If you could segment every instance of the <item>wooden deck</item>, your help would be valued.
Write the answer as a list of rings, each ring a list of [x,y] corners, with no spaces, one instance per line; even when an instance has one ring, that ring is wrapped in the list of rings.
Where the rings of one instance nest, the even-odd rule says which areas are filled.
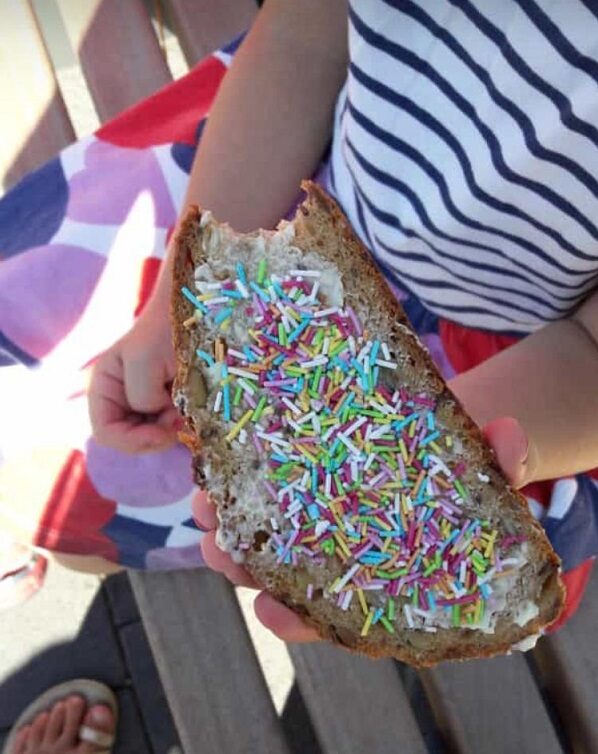
[[[532,653],[460,665],[447,665],[421,674],[391,661],[368,661],[326,645],[290,646],[297,685],[315,735],[307,754],[437,754],[444,751],[465,754],[594,754],[598,753],[598,577],[595,573],[580,612],[556,637],[542,639]],[[264,677],[232,587],[214,573],[200,572],[132,573],[130,578],[183,748],[189,754],[289,754],[297,750],[293,737],[284,731],[269,694]],[[136,0],[55,0],[66,22],[99,117],[104,120],[165,84],[171,75],[148,11],[175,30],[189,66],[247,26],[256,10],[253,0],[163,0],[158,4]],[[7,186],[75,138],[36,17],[26,0],[0,0],[0,102],[9,104],[12,116],[0,159],[0,171]]]

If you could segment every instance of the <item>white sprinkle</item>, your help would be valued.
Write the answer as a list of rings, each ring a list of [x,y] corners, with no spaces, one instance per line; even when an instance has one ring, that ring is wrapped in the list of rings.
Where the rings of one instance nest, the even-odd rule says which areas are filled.
[[[204,291],[219,290],[222,286],[223,283],[219,282],[198,281],[197,284],[200,290]]]
[[[463,560],[460,565],[459,577],[460,583],[465,584],[467,564],[465,560]]]
[[[325,478],[325,493],[327,497],[330,497],[331,489],[332,478],[330,474],[330,473],[327,472]]]
[[[323,309],[314,313],[314,318],[318,318],[327,317],[338,312],[339,311],[337,307],[330,307],[332,308]]]
[[[314,588],[312,583],[311,583],[307,585],[306,595],[307,599],[312,600]]]
[[[354,591],[352,590],[348,590],[345,594],[342,601],[340,606],[343,611],[346,611],[349,607],[353,598]]]
[[[360,451],[344,434],[340,433],[337,436],[340,441],[350,450],[352,454],[358,457],[361,455]]]
[[[363,416],[355,420],[345,431],[345,435],[350,436],[360,427],[367,421],[367,417]]]
[[[313,417],[313,425],[314,429],[319,436],[321,433],[321,425],[320,420],[317,414],[316,413]]]
[[[353,356],[355,356],[356,352],[356,344],[354,336],[350,335],[347,340],[349,345],[350,351]]]
[[[322,366],[328,363],[328,356],[322,355],[314,359],[306,362],[301,362],[301,367],[308,368]]]
[[[278,523],[276,519],[273,516],[272,518],[271,516],[270,521],[273,531],[278,531],[279,529]]]
[[[340,389],[344,391],[349,385],[352,381],[353,380],[353,376],[349,375],[343,381],[339,387],[340,387]]]
[[[322,442],[327,442],[329,439],[331,435],[337,427],[339,425],[331,425],[322,437]]]
[[[483,473],[479,472],[477,472],[477,476],[480,481],[484,483],[489,483],[490,479],[491,478],[487,475]]]
[[[239,433],[239,440],[240,444],[245,445],[247,441],[247,431],[243,428],[242,428]]]
[[[367,471],[375,459],[375,454],[371,452],[368,456],[366,461],[364,465],[364,471]]]
[[[227,296],[223,296],[221,297],[215,297],[211,299],[205,301],[204,304],[209,307],[213,306],[217,304],[226,303],[230,303],[230,298],[226,297]]]
[[[339,593],[344,586],[351,580],[354,575],[360,568],[360,563],[355,563],[343,576],[336,584],[333,590],[334,593]]]
[[[269,285],[267,289],[272,301],[276,301],[278,299],[278,295],[275,290],[273,285]]]
[[[409,495],[405,495],[405,506],[409,512],[413,510],[413,504],[411,499]]]
[[[294,500],[288,508],[284,515],[285,519],[289,519],[297,513],[302,509],[302,503],[298,500]]]
[[[312,303],[316,302],[317,295],[319,291],[320,283],[317,279],[312,288],[311,294],[310,294],[309,298]]]
[[[244,297],[242,298],[248,299],[250,296],[249,291],[241,280],[237,279],[235,282],[236,287],[239,292]]]
[[[364,358],[368,355],[371,348],[372,343],[368,341],[366,344],[361,350],[358,356],[357,357],[357,361],[362,362]]]
[[[322,536],[326,532],[330,526],[330,522],[326,520],[320,520],[316,522],[315,529],[315,536],[318,538]]]
[[[303,475],[301,481],[301,487],[304,489],[308,488],[307,487],[310,483],[310,472],[306,470]]]
[[[412,615],[410,606],[406,604],[403,607],[403,611],[409,628],[414,628],[414,623]]]
[[[379,366],[388,368],[394,370],[398,368],[397,364],[392,362],[378,359],[375,363]]]
[[[521,561],[517,558],[510,557],[512,558],[506,558],[501,561],[503,567],[504,566],[519,565]]]
[[[218,413],[220,409],[222,401],[223,396],[222,391],[218,391],[218,392],[215,399],[213,410],[216,413]]]
[[[401,500],[400,493],[397,492],[394,497],[393,512],[396,514],[400,514],[400,508]]]
[[[301,415],[301,411],[298,406],[297,406],[291,401],[287,398],[283,396],[282,401],[295,415]]]
[[[248,371],[234,367],[228,367],[228,372],[235,375],[256,381],[258,381],[258,375]]]
[[[314,416],[314,412],[312,411],[307,414],[297,421],[297,424],[300,425],[310,421]]]
[[[390,361],[391,357],[390,352],[386,343],[382,342],[381,345],[381,349],[385,360]],[[395,400],[393,395],[393,401]]]
[[[389,425],[383,425],[370,431],[369,439],[373,440],[382,438],[383,436],[391,433],[391,429]]]
[[[447,466],[437,455],[429,454],[430,461],[434,464],[433,468],[434,470],[437,466],[447,477],[451,475],[451,473]],[[432,475],[432,468],[429,473]]]
[[[292,419],[290,417],[286,419],[289,425],[294,429],[297,434],[301,434],[301,429],[299,425]]]
[[[235,358],[236,358],[242,361],[246,361],[247,359],[246,355],[241,352],[236,350],[229,347],[227,350],[227,354],[229,354]]]
[[[437,628],[434,626],[428,625],[423,626],[423,628],[424,631],[430,633],[435,633],[437,632]]]
[[[322,350],[322,355],[327,355],[329,350],[330,342],[330,338],[329,336],[325,336],[323,343]]]
[[[358,469],[357,462],[353,459],[351,459],[350,463],[352,482],[356,482],[358,478]]]
[[[291,276],[300,277],[306,277],[319,278],[322,272],[314,270],[302,270],[296,269],[294,270],[290,270],[289,273]]]

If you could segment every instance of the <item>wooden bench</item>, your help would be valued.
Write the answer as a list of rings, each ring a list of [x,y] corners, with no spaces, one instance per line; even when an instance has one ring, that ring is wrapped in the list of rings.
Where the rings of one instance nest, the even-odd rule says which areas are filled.
[[[579,613],[559,635],[541,640],[533,653],[460,665],[447,665],[421,674],[391,661],[369,661],[324,644],[289,647],[297,685],[317,741],[305,754],[436,754],[447,751],[465,754],[596,754],[598,750],[598,653],[594,638],[598,630],[598,578],[595,574]],[[287,736],[274,707],[233,588],[218,575],[204,571],[129,574],[184,750],[189,754],[289,754],[297,750],[296,742]],[[99,117],[104,120],[162,85],[171,78],[145,5],[141,0],[55,0],[74,44]],[[10,102],[14,126],[4,141],[0,170],[9,184],[75,138],[35,16],[26,0],[0,0],[0,61],[4,75],[0,80],[0,102]],[[248,25],[256,10],[252,0],[162,0],[158,11],[178,33],[180,45],[190,65]]]

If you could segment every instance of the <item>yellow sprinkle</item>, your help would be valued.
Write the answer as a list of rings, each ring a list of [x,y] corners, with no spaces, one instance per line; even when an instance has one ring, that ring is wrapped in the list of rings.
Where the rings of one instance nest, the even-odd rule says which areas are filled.
[[[448,435],[445,438],[445,443],[447,447],[447,448],[451,448],[453,444],[453,441],[452,436]]]
[[[330,594],[334,593],[335,588],[340,581],[342,577],[338,577],[328,586],[327,590]]]
[[[436,455],[441,455],[442,451],[440,447],[438,446],[436,442],[433,441],[429,443],[430,448],[433,450]]]
[[[376,520],[382,528],[388,531],[392,529],[391,525],[379,516],[375,516]]]
[[[230,442],[239,434],[241,430],[250,420],[253,413],[253,409],[249,409],[242,417],[227,435],[226,440]]]
[[[314,464],[317,465],[318,461],[316,457],[308,450],[303,445],[298,444],[294,446],[298,450],[309,460]]]
[[[361,636],[364,637],[368,635],[373,620],[374,614],[373,609],[370,609],[361,630]]]
[[[408,433],[409,437],[412,438],[415,436],[416,420],[413,420],[410,425]]]
[[[408,461],[408,455],[406,446],[404,441],[403,438],[400,438],[399,443],[399,445],[402,457],[405,463]]]
[[[337,531],[332,534],[338,545],[341,550],[347,557],[347,558],[351,557],[351,553],[347,546],[346,542],[341,532]]]
[[[358,598],[363,614],[367,616],[368,612],[368,609],[364,594],[362,589],[359,588],[355,591],[357,591]]]
[[[391,537],[386,537],[380,552],[386,553],[391,543]]]
[[[201,295],[197,296],[198,300],[203,302],[211,299],[215,297],[215,292],[208,292],[210,293],[205,293]]]
[[[495,541],[497,536],[497,532],[495,529],[488,538],[488,542],[484,551],[484,555],[487,559],[492,555]]]

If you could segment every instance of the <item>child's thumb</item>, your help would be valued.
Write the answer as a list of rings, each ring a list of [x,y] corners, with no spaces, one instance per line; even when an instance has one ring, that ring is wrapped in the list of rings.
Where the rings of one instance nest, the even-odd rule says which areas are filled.
[[[530,458],[530,441],[526,432],[518,420],[512,417],[502,417],[492,421],[483,428],[484,435],[496,453],[498,463],[510,482],[515,488],[519,488],[531,481]]]
[[[131,409],[137,413],[150,414],[156,414],[171,406],[171,398],[167,385],[168,377],[163,369],[157,367],[156,363],[143,360],[133,360],[124,363],[124,381],[127,400]]]

